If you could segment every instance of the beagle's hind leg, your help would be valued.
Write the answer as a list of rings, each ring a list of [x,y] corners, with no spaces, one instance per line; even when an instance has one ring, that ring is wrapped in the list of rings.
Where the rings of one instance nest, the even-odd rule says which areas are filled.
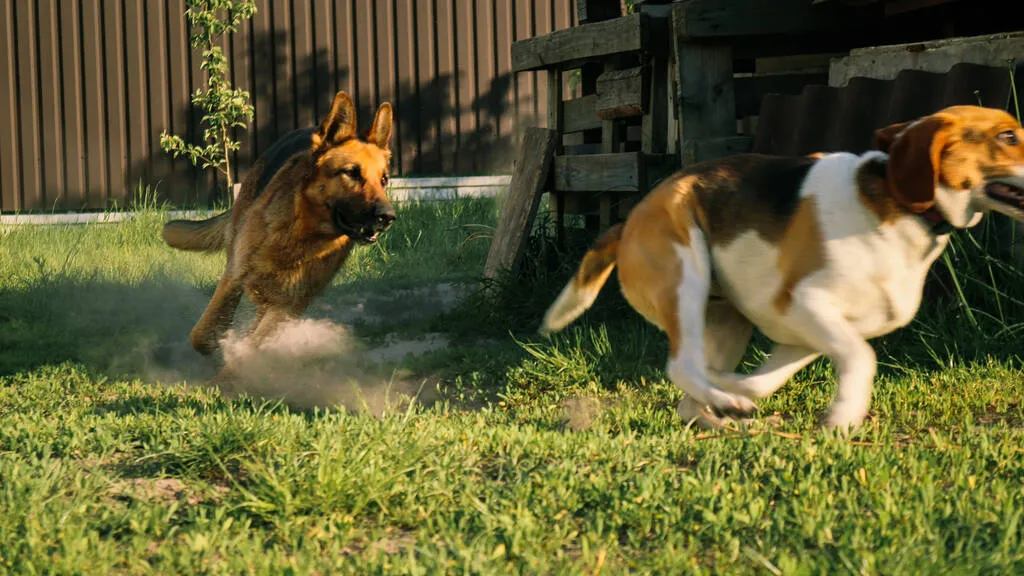
[[[681,265],[681,279],[673,293],[662,294],[664,298],[673,299],[672,305],[661,307],[664,312],[673,311],[675,318],[663,318],[662,322],[669,328],[670,354],[667,370],[673,382],[699,403],[725,415],[744,416],[756,410],[754,402],[744,396],[731,394],[713,384],[708,378],[708,345],[716,346],[712,355],[717,362],[728,362],[737,356],[737,348],[741,357],[745,345],[724,346],[717,332],[730,333],[730,328],[721,327],[732,325],[738,330],[737,337],[749,332],[734,318],[727,321],[714,320],[716,334],[712,342],[705,342],[706,317],[711,281],[711,262],[703,231],[692,226],[689,230],[689,245],[673,244]]]
[[[752,337],[753,331],[753,324],[735,308],[729,301],[722,298],[708,298],[705,314],[704,340],[706,364],[711,376],[716,373],[733,371],[742,359]],[[721,425],[722,421],[712,421],[702,410],[703,406],[691,396],[687,395],[677,404],[677,413],[684,421],[693,421],[696,425],[705,428]]]

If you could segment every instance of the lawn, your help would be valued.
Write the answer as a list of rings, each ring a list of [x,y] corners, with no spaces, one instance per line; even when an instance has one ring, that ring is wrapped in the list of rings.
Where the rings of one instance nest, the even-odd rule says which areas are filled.
[[[854,437],[842,440],[820,430],[818,422],[836,387],[830,362],[819,360],[761,406],[758,422],[715,432],[687,428],[673,413],[681,394],[664,378],[665,340],[624,304],[613,281],[583,319],[549,341],[535,335],[541,314],[571,272],[584,241],[575,237],[559,249],[539,234],[520,277],[478,284],[497,210],[490,199],[400,205],[398,221],[377,246],[361,248],[299,326],[287,350],[250,358],[261,394],[228,395],[205,385],[213,371],[187,345],[188,332],[212,293],[224,256],[175,252],[158,240],[165,213],[153,208],[129,224],[0,228],[0,573],[436,573],[1007,574],[1024,572],[1024,381],[1020,344],[1024,321],[1024,273],[989,254],[1006,243],[995,228],[958,235],[948,258],[938,261],[925,306],[912,326],[874,343],[881,363],[870,421]],[[755,366],[765,344],[759,339],[745,366]]]

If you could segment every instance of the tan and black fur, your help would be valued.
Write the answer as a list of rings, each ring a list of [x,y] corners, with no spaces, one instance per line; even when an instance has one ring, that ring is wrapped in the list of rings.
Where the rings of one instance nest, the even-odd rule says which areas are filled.
[[[190,335],[192,346],[203,355],[213,354],[231,323],[243,293],[257,306],[257,316],[248,333],[254,345],[262,341],[286,320],[297,318],[331,281],[345,261],[355,243],[374,243],[397,217],[386,195],[391,152],[389,146],[392,127],[392,110],[389,103],[381,104],[367,133],[358,138],[354,105],[348,95],[340,91],[318,127],[296,130],[275,143],[246,174],[232,209],[202,222],[175,220],[164,225],[163,238],[173,248],[196,251],[227,251],[227,265],[212,298]]]

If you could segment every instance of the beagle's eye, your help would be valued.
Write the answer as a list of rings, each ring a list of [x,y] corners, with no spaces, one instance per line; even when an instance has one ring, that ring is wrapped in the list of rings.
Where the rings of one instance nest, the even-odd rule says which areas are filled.
[[[385,175],[382,176],[380,181],[382,186],[387,186],[389,182],[389,176],[385,174]]]
[[[1010,146],[1016,146],[1020,144],[1020,140],[1016,132],[1011,130],[1006,131],[998,134],[996,138],[1004,144]]]

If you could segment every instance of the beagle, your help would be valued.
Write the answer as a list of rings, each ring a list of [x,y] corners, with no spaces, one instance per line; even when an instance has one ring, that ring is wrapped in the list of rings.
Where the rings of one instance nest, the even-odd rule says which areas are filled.
[[[756,409],[754,400],[769,396],[820,355],[829,356],[837,366],[839,383],[827,425],[839,429],[860,426],[869,408],[877,357],[867,341],[909,324],[919,307],[927,271],[948,243],[951,230],[975,227],[985,212],[996,211],[1024,221],[1024,132],[1016,119],[1002,111],[973,106],[955,106],[918,120],[889,126],[875,132],[875,149],[860,155],[843,152],[790,157],[743,154],[693,165],[660,183],[631,212],[626,221],[608,230],[585,255],[577,272],[545,314],[540,332],[559,331],[589,308],[616,264],[623,295],[635,310],[669,336],[668,377],[687,394],[676,410],[687,420],[702,415],[748,415]],[[748,345],[754,325],[775,343],[763,365],[749,375],[734,372]]]

